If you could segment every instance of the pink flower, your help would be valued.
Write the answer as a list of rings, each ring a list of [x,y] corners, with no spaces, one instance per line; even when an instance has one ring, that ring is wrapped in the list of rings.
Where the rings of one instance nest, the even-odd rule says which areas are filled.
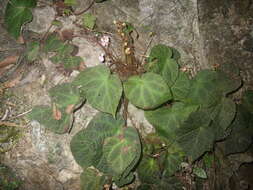
[[[100,59],[98,60],[102,63],[106,62],[105,61],[105,54],[103,53],[101,53],[98,58]]]
[[[109,36],[103,36],[100,41],[101,41],[101,45],[104,47],[108,47],[110,42],[110,40]]]

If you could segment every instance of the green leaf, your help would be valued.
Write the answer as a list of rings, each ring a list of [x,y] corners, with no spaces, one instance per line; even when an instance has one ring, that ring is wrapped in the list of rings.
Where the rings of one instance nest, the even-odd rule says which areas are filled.
[[[69,69],[77,69],[83,61],[82,57],[78,56],[67,56],[69,57],[65,57],[62,61],[64,66],[64,68]]]
[[[97,167],[102,160],[103,152],[102,153],[104,138],[112,136],[118,133],[118,131],[122,128],[124,124],[124,120],[120,117],[116,119],[114,119],[111,115],[103,113],[99,113],[91,120],[86,129],[84,129],[78,132],[72,139],[70,144],[71,150],[72,153],[76,161],[81,167],[86,168],[90,166],[92,166]],[[103,165],[107,170],[107,165]]]
[[[82,102],[80,97],[79,90],[71,84],[69,83],[63,83],[65,84],[58,85],[54,87],[49,90],[49,94],[52,99],[53,102],[56,103],[59,108],[63,108],[64,109],[71,105],[76,105]]]
[[[174,175],[174,173],[180,169],[181,163],[185,160],[183,160],[185,156],[180,147],[175,143],[168,147],[168,151],[165,162],[165,174],[166,176],[170,176]]]
[[[89,29],[93,29],[96,23],[96,18],[93,14],[89,13],[87,13],[83,15],[83,26],[89,28]]]
[[[223,94],[221,92],[219,88],[217,77],[217,73],[215,71],[207,70],[203,70],[199,72],[198,73],[192,81],[191,79],[191,89],[187,98],[187,102],[191,103],[192,104],[203,105],[201,106],[208,107],[214,105],[220,100]]]
[[[198,167],[194,167],[193,171],[193,175],[194,174],[198,177],[200,178],[207,179],[207,175],[204,169]]]
[[[5,23],[7,27],[7,31],[14,37],[17,39],[20,35],[20,33],[22,25],[28,22],[32,21],[33,17],[31,10],[31,8],[37,7],[36,6],[36,0],[9,0],[7,6],[5,10]]]
[[[238,89],[241,85],[242,82],[240,78],[238,77],[234,79],[230,78],[225,72],[220,71],[216,71],[217,75],[217,88],[222,92],[223,92],[224,95],[228,95],[226,94],[233,92]]]
[[[71,60],[73,56],[71,56],[72,51],[73,53],[74,47],[71,45],[62,43],[58,48],[53,51],[55,51],[58,53],[54,56],[50,58],[51,61],[56,64],[58,63],[62,63],[62,61],[64,65],[67,63],[71,62],[73,60]]]
[[[76,0],[64,0],[64,4],[70,6],[76,5],[77,4]]]
[[[81,190],[98,190],[103,189],[103,185],[106,184],[106,180],[105,176],[104,176],[100,174],[96,170],[91,168],[87,168],[81,175],[80,177],[81,185]]]
[[[128,128],[123,128],[123,129],[122,133],[118,134],[117,136],[109,137],[105,140],[103,149],[103,153],[104,153],[108,164],[113,171],[116,175],[121,175],[135,159],[139,156],[140,148],[140,142],[138,133],[135,128],[131,128],[127,127]]]
[[[46,128],[55,133],[62,134],[68,132],[68,130],[72,123],[72,115],[68,114],[66,114],[64,110],[60,110],[62,115],[60,120],[57,120],[53,118],[53,115],[52,108],[47,106],[36,106],[31,110],[33,111],[28,114],[28,119],[32,120],[36,120]]]
[[[30,42],[29,44],[28,42],[27,48],[27,52],[26,54],[28,61],[32,62],[36,60],[37,59],[38,59],[40,51],[40,43],[38,42]]]
[[[224,142],[224,146],[225,148],[224,152],[226,155],[234,153],[238,153],[246,151],[248,147],[252,144],[253,130],[253,121],[252,119],[253,115],[241,105],[239,105],[237,110],[237,114],[236,115],[235,120],[230,127],[232,131],[230,135]]]
[[[235,116],[236,112],[236,106],[234,102],[231,99],[227,98],[222,98],[221,102],[217,105],[215,107],[211,114],[211,119],[212,117],[213,121],[212,125],[215,130],[216,138],[216,140],[220,140],[220,139],[224,138],[224,133],[225,131],[232,122]]]
[[[151,62],[152,66],[150,66],[149,71],[149,72],[153,72],[157,74],[161,75],[168,85],[170,87],[174,84],[178,76],[179,69],[178,66],[177,62],[173,59],[167,58],[169,59],[165,59],[164,62],[158,62],[160,61],[155,62]]]
[[[181,58],[181,56],[178,50],[172,47],[170,47],[172,51],[172,57],[171,58],[177,61]]]
[[[156,159],[152,158],[153,157],[144,156],[141,161],[139,165],[137,170],[139,179],[140,179],[142,183],[155,184],[161,175],[161,172]]]
[[[160,135],[165,137],[168,138],[175,138],[175,132],[183,123],[189,116],[192,112],[196,111],[196,110],[198,106],[190,105],[186,105],[182,103],[178,102],[171,105],[173,106],[162,107],[155,110],[149,111],[145,111],[145,118],[154,126],[156,130]]]
[[[172,49],[164,45],[156,45],[158,46],[154,46],[151,50],[149,58],[149,63],[145,65],[145,67],[147,71],[157,73],[155,74],[160,74],[170,87],[173,85],[176,80],[177,79],[179,70],[177,62],[173,59],[171,59],[172,55]]]
[[[129,34],[134,31],[135,28],[134,27],[131,23],[125,22],[126,25],[123,30],[124,33]]]
[[[47,53],[50,52],[56,51],[64,45],[64,43],[60,40],[59,36],[55,33],[51,34],[50,34],[45,41],[45,42],[44,46],[43,51]]]
[[[183,188],[183,186],[178,178],[173,176],[174,177],[163,177],[159,184],[158,185],[156,189],[165,190],[165,189],[168,190],[182,190]]]
[[[248,110],[252,115],[253,113],[253,90],[247,90],[244,94],[242,100],[242,104],[244,108]]]
[[[202,110],[198,110],[200,111],[193,112],[180,128],[177,131],[178,140],[177,141],[183,150],[191,159],[193,161],[200,157],[203,153],[211,149],[213,145],[213,143],[215,139],[215,134],[212,127],[210,125],[211,121],[210,114],[208,111]]]
[[[133,76],[128,79],[124,84],[124,89],[126,97],[129,99],[132,104],[143,109],[150,109],[155,108],[171,99],[171,94],[167,85],[163,79],[162,77],[157,74],[153,73],[146,73],[140,76]]]
[[[185,100],[189,92],[191,87],[190,84],[190,80],[187,73],[181,72],[180,71],[177,79],[174,84],[171,88],[172,94],[173,94],[173,98],[176,100],[182,101],[186,101]]]
[[[129,175],[123,178],[119,178],[121,179],[116,181],[115,182],[118,187],[122,187],[133,182],[135,178],[134,174],[131,172]]]
[[[80,73],[74,81],[73,84],[77,86],[80,86],[80,90],[84,93],[88,101],[91,105],[93,107],[103,112],[109,113],[113,115],[115,115],[118,106],[122,93],[122,86],[121,82],[119,78],[116,74],[111,74],[109,69],[105,66],[104,65],[100,65],[90,68],[89,68],[84,71]]]
[[[157,45],[153,47],[152,47],[149,57],[149,62],[156,60],[158,60],[158,64],[160,63],[164,63],[167,59],[172,57],[172,49],[167,46],[162,44],[159,44]]]

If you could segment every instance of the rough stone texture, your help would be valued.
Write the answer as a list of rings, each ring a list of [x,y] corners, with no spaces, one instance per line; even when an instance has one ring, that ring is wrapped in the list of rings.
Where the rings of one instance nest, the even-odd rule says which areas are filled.
[[[33,10],[33,21],[28,25],[28,29],[34,31],[32,32],[42,33],[46,32],[49,28],[50,27],[52,22],[55,18],[56,13],[53,7],[46,6],[42,8],[41,7],[35,8]]]
[[[132,0],[128,1],[118,0],[112,0],[104,3],[95,5],[92,10],[93,14],[97,15],[98,19],[97,26],[106,31],[115,31],[114,26],[112,23],[113,20],[120,20],[129,22],[134,24],[140,35],[140,39],[136,41],[138,54],[144,54],[150,40],[149,33],[152,32],[155,34],[151,46],[156,44],[161,43],[177,48],[181,54],[182,65],[190,67],[195,71],[200,68],[205,68],[209,67],[199,50],[202,45],[198,25],[198,17],[197,0],[174,0],[170,1],[166,0],[158,0],[154,1],[150,0]],[[80,1],[81,4],[87,4],[86,1]]]
[[[244,87],[253,89],[253,66],[252,62],[253,58],[253,38],[252,34],[253,28],[253,8],[251,0],[230,0],[232,1],[226,0],[222,1],[216,0],[199,0],[198,2],[200,34],[202,37],[204,46],[203,47],[203,55],[206,59],[209,65],[219,64],[221,66],[228,65],[226,70],[229,72],[234,72],[232,68],[236,67],[240,69],[241,75],[244,81]]]

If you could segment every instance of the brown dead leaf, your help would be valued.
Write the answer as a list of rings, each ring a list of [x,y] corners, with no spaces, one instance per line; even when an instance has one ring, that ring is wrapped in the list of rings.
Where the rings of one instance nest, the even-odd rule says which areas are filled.
[[[86,62],[81,62],[79,65],[79,66],[78,70],[81,71],[85,70],[87,67],[85,63]]]
[[[74,35],[74,31],[71,29],[66,29],[60,32],[60,36],[61,40],[65,41],[66,40],[72,40]]]
[[[68,105],[65,111],[67,114],[71,114],[73,112],[74,108],[74,104],[69,104],[71,105]]]
[[[25,41],[22,35],[20,35],[17,40],[18,43],[20,44],[24,44],[25,42]]]
[[[53,118],[56,120],[60,120],[62,116],[62,113],[61,112],[57,107],[55,103],[53,103],[53,109],[52,107],[53,111],[52,109],[53,113]]]
[[[15,79],[5,82],[4,85],[3,83],[4,88],[11,88],[17,85],[20,81],[22,77],[22,75],[17,76]]]
[[[0,68],[6,67],[7,66],[11,64],[13,64],[17,62],[19,57],[18,55],[11,55],[13,56],[9,56],[5,58],[5,59],[0,62]]]

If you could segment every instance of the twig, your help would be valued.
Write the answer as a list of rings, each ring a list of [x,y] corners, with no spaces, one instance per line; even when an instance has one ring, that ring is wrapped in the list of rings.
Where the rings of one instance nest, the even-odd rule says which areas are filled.
[[[20,126],[14,123],[8,122],[0,122],[0,126],[4,125],[2,126],[15,127],[20,127]]]
[[[95,1],[96,0],[93,0],[89,6],[85,9],[79,12],[73,13],[75,15],[80,15],[86,12],[87,11],[94,5]]]
[[[142,54],[145,55],[146,55],[147,52],[153,40],[154,36],[153,35],[149,42],[144,53]],[[141,65],[145,64],[144,63],[145,58],[143,55],[143,57],[141,61]]]
[[[32,109],[29,110],[17,115],[10,118],[11,119],[17,118],[27,114],[28,113],[32,111]]]

